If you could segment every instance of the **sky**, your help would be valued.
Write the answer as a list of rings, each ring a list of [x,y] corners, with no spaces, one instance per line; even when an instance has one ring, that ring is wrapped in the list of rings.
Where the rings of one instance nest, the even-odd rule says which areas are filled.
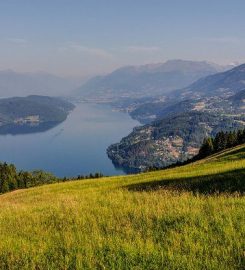
[[[0,0],[0,70],[11,69],[22,72],[30,72],[43,71],[63,76],[70,76],[81,77],[107,73],[121,66],[163,62],[172,59],[204,60],[222,64],[229,64],[234,62],[245,63],[245,0],[124,0]]]

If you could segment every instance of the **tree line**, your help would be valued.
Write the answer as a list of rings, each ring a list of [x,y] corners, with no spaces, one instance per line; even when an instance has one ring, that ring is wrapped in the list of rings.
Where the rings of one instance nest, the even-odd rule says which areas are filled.
[[[0,163],[0,194],[4,193],[18,189],[28,188],[42,185],[47,184],[62,182],[70,181],[74,180],[93,179],[103,177],[103,174],[99,173],[92,174],[86,175],[79,175],[73,178],[59,178],[51,173],[40,170],[36,170],[31,172],[25,171],[17,171],[16,167],[12,164],[8,164],[6,163]]]
[[[199,152],[195,159],[198,159],[203,158],[226,149],[245,143],[245,129],[242,130],[226,132],[221,131],[217,133],[215,137],[208,137],[204,139],[203,143],[200,148]]]

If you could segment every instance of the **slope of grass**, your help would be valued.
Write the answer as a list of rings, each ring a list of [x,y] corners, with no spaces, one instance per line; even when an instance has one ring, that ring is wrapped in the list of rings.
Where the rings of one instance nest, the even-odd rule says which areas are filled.
[[[97,180],[89,180],[49,185],[25,190],[21,190],[0,196],[0,269],[184,269],[243,269],[245,261],[245,199],[243,195],[245,177],[245,146],[243,145],[201,161],[181,167],[138,175],[104,178]]]

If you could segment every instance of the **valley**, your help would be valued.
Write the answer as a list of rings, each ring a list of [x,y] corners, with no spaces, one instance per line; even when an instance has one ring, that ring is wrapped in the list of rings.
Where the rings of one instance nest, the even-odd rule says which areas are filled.
[[[244,65],[242,65],[221,73],[215,74],[199,80],[188,87],[181,90],[175,90],[164,96],[152,98],[152,100],[144,99],[138,100],[138,104],[134,99],[127,102],[117,102],[116,107],[129,113],[133,119],[137,120],[143,124],[143,126],[135,128],[128,136],[123,138],[119,143],[110,146],[107,150],[108,155],[112,160],[115,165],[124,167],[128,169],[143,171],[150,167],[157,167],[161,168],[179,162],[186,160],[197,154],[202,143],[205,137],[210,136],[214,136],[221,130],[226,131],[242,129],[245,125],[245,101],[244,97],[245,93],[244,86],[245,72]]]
[[[14,164],[18,170],[26,170],[30,171],[40,169],[52,173],[58,177],[76,177],[82,175],[99,172],[105,175],[113,175],[124,174],[123,168],[115,168],[105,152],[109,145],[117,142],[122,136],[126,136],[139,123],[127,114],[120,112],[112,112],[111,107],[104,104],[84,103],[75,103],[76,107],[72,110],[64,121],[58,123],[50,122],[41,122],[37,125],[27,123],[21,124],[7,125],[0,127],[0,161]]]
[[[79,88],[74,91],[74,95],[87,101],[106,102],[114,102],[124,99],[138,99],[147,97],[150,98],[169,93],[174,90],[186,87],[200,78],[226,70],[230,68],[229,66],[219,66],[219,65],[202,61],[170,60],[164,63],[152,64],[136,66],[128,66],[120,68],[107,75],[95,77],[89,80]]]
[[[16,0],[0,1],[0,270],[245,270],[245,50],[244,17],[245,1],[164,1],[130,0],[118,1],[98,0],[50,1]]]

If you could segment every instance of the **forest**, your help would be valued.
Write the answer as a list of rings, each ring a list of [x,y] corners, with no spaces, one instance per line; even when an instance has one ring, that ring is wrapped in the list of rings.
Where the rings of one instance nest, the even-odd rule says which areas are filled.
[[[245,143],[245,129],[242,130],[226,132],[221,131],[217,133],[215,137],[209,137],[205,138],[197,156],[193,159],[198,159],[206,157],[213,154],[232,147]]]
[[[30,172],[21,170],[19,172],[13,164],[8,164],[5,162],[0,164],[0,194],[4,193],[18,189],[28,188],[42,185],[75,180],[79,180],[92,179],[103,177],[103,174],[99,173],[92,174],[86,175],[79,175],[76,177],[66,178],[68,177],[61,178],[57,177],[51,173],[41,170],[37,170]]]

